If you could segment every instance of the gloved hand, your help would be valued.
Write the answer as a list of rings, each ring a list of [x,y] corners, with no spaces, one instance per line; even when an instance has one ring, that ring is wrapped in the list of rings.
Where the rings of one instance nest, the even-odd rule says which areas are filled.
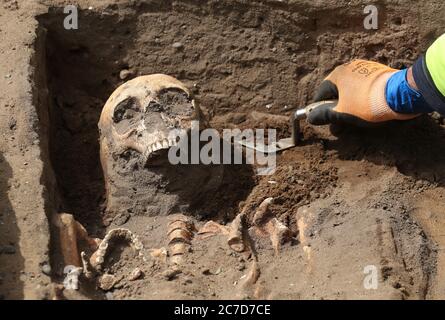
[[[400,71],[378,63],[364,60],[356,60],[349,63],[339,66],[322,82],[313,100],[318,101],[333,99],[339,99],[337,104],[329,103],[315,109],[308,114],[308,122],[314,125],[323,125],[331,123],[345,123],[362,126],[367,126],[391,120],[407,120],[419,116],[419,108],[414,106],[424,105],[423,98],[415,90],[410,88],[406,81],[406,70]],[[404,113],[395,112],[394,110],[403,111]],[[405,72],[403,77],[400,72]],[[393,105],[389,106],[388,101]]]

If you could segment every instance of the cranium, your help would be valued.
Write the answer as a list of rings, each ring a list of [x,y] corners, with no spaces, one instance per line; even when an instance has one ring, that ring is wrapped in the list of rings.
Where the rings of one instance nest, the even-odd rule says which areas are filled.
[[[104,106],[99,123],[99,127],[101,135],[101,148],[106,148],[115,153],[121,153],[129,149],[134,150],[142,154],[147,158],[157,151],[167,149],[177,143],[171,134],[172,130],[190,129],[191,121],[200,119],[201,112],[195,105],[187,88],[175,78],[161,74],[142,76],[127,82],[114,91]]]
[[[156,74],[136,78],[123,84],[110,96],[103,109],[98,126],[100,130],[100,153],[106,186],[107,212],[112,214],[145,213],[152,215],[182,212],[181,207],[188,206],[194,201],[198,201],[211,189],[217,187],[222,176],[222,166],[186,165],[170,165],[167,159],[168,149],[177,143],[176,138],[171,131],[184,133],[190,131],[193,120],[198,120],[201,130],[205,124],[201,111],[195,103],[188,90],[179,80],[166,75]]]

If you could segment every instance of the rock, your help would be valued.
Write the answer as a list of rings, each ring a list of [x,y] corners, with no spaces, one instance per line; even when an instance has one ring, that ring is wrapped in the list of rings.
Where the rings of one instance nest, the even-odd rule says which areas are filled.
[[[114,297],[112,293],[111,292],[107,292],[105,295],[107,300],[114,300]]]
[[[143,276],[143,272],[139,268],[135,268],[131,273],[129,276],[129,280],[132,281],[134,281],[141,278]]]
[[[176,276],[183,272],[182,271],[178,269],[168,269],[162,273],[163,278],[167,280],[168,281],[170,281],[176,278]]]
[[[44,263],[41,267],[41,271],[46,275],[50,276],[52,272],[51,266],[47,263]]]
[[[220,266],[214,273],[214,275],[217,275],[221,273],[222,272],[222,268]]]
[[[130,218],[130,214],[127,212],[123,213],[121,213],[115,216],[112,222],[118,226],[120,226],[126,223]]]
[[[442,119],[443,119],[443,117],[440,113],[436,112],[432,112],[434,113],[431,113],[431,117],[435,120],[439,120],[438,121]]]
[[[125,80],[134,74],[133,73],[133,72],[127,69],[123,69],[122,71],[121,69],[119,76],[121,80]]]
[[[4,246],[0,246],[0,254],[15,254],[16,252],[16,250],[14,246],[12,245],[2,245]]]
[[[178,50],[183,48],[183,44],[180,42],[176,42],[172,44],[172,47]]]
[[[99,288],[100,288],[105,291],[111,290],[114,286],[115,282],[115,278],[113,275],[109,274],[105,274],[99,278]]]

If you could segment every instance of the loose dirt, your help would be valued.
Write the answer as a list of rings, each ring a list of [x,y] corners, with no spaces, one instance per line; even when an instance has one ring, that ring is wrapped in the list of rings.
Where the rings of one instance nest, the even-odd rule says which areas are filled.
[[[426,115],[411,121],[389,124],[372,129],[313,127],[305,124],[303,144],[278,155],[276,172],[268,176],[256,176],[252,167],[230,167],[218,190],[193,207],[192,215],[198,228],[211,219],[227,226],[244,208],[249,227],[255,211],[264,198],[274,197],[270,212],[291,230],[294,238],[277,253],[267,238],[249,232],[255,254],[247,255],[231,251],[223,234],[205,239],[195,236],[179,270],[169,270],[167,264],[149,256],[149,249],[167,246],[168,216],[148,214],[141,208],[115,218],[105,214],[103,173],[100,166],[97,122],[105,101],[117,86],[137,75],[163,73],[175,76],[193,90],[213,128],[277,128],[278,139],[289,135],[288,114],[309,102],[318,84],[335,66],[355,58],[371,59],[399,68],[409,66],[444,29],[442,1],[382,1],[379,5],[379,30],[366,31],[363,27],[365,1],[169,1],[80,1],[79,30],[63,29],[63,7],[68,1],[49,0],[21,3],[10,0],[2,0],[0,10],[0,32],[4,40],[0,45],[0,84],[4,90],[0,102],[5,111],[0,119],[0,131],[4,138],[0,144],[0,207],[0,296],[7,299],[52,298],[54,284],[63,281],[63,269],[57,244],[51,236],[50,216],[62,212],[72,213],[93,237],[101,237],[114,227],[128,228],[142,240],[148,260],[144,263],[127,244],[116,244],[103,269],[114,278],[103,279],[102,289],[84,279],[80,292],[65,292],[65,298],[132,299],[435,299],[445,297],[445,288],[440,280],[444,273],[445,128],[442,117]],[[376,289],[366,289],[366,277],[373,268],[377,269],[378,285]]]

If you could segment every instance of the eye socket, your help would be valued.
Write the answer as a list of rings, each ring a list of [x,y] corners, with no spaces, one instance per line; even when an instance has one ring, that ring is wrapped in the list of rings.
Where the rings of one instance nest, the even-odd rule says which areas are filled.
[[[128,97],[122,101],[115,107],[113,115],[113,119],[114,123],[118,123],[126,119],[128,120],[134,118],[139,111],[139,105],[137,100],[133,97]]]
[[[167,113],[167,114],[183,116],[192,116],[194,111],[192,100],[193,100],[187,93],[182,90],[178,88],[168,88],[159,92],[158,97],[159,104],[163,107],[163,111]]]
[[[146,111],[155,112],[160,112],[164,111],[164,106],[159,103],[155,101],[150,101],[147,107]]]

